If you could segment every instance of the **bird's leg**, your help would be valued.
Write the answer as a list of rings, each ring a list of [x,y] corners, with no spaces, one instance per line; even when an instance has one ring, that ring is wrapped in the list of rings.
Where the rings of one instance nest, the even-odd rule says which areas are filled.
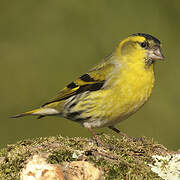
[[[108,126],[108,128],[114,131],[120,135],[124,137],[129,138],[126,134],[122,132],[118,129],[113,126]]]
[[[88,128],[88,129],[90,132],[95,138],[98,145],[99,147],[99,145],[103,145],[104,147],[104,144],[96,134],[93,130],[92,128]]]

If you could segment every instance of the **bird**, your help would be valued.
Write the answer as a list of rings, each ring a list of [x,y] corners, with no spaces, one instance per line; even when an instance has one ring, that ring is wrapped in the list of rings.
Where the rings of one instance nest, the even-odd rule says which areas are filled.
[[[135,33],[120,41],[113,52],[97,65],[81,76],[65,86],[55,97],[45,103],[39,108],[20,114],[13,116],[13,118],[17,118],[30,115],[38,116],[38,119],[48,116],[57,116],[65,118],[81,124],[83,127],[87,128],[98,141],[96,133],[94,132],[94,128],[98,128],[107,127],[119,134],[122,132],[115,126],[120,122],[126,119],[142,107],[147,101],[152,93],[155,81],[154,70],[155,61],[164,60],[164,56],[161,49],[161,42],[153,36],[145,33]]]

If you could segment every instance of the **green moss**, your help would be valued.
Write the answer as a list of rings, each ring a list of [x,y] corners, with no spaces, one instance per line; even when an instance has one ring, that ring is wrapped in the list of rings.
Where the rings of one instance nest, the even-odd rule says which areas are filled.
[[[104,172],[105,178],[109,180],[110,179],[153,179],[157,180],[161,178],[151,171],[149,166],[146,164],[153,163],[152,155],[159,154],[157,155],[162,155],[162,153],[167,153],[167,151],[163,146],[156,143],[151,139],[143,137],[143,138],[137,140],[128,138],[117,137],[103,134],[99,136],[107,147],[101,146],[97,146],[96,142],[92,139],[76,137],[75,138],[71,138],[59,136],[53,137],[40,138],[29,140],[20,141],[13,145],[9,145],[5,148],[0,151],[0,175],[1,179],[12,180],[19,179],[19,173],[26,163],[27,159],[35,154],[42,152],[49,154],[47,159],[49,163],[58,164],[65,162],[84,160],[91,162],[97,167],[101,168]],[[108,147],[110,145],[114,148],[110,150]]]
[[[66,161],[64,162],[69,162],[74,160],[72,157],[72,152],[71,152],[67,150],[59,150],[61,151],[53,152],[50,156],[49,154],[48,161],[49,163],[56,164],[61,164],[59,163]]]

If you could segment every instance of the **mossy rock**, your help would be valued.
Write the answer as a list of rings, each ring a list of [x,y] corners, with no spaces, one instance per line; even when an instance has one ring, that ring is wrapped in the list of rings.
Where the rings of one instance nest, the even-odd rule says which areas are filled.
[[[49,163],[54,164],[60,164],[64,162],[81,161],[87,161],[92,163],[103,171],[105,179],[112,180],[119,179],[136,179],[140,180],[149,179],[157,180],[161,179],[158,175],[151,171],[151,169],[148,164],[153,164],[152,155],[164,155],[168,153],[167,149],[161,145],[153,141],[152,139],[144,137],[140,139],[121,137],[117,137],[110,135],[103,134],[98,136],[105,145],[100,145],[99,147],[94,139],[77,137],[73,138],[58,136],[54,137],[50,137],[31,139],[20,141],[15,144],[9,145],[5,148],[0,151],[0,179],[9,180],[14,180],[19,179],[20,171],[25,165],[28,159],[34,155],[40,153],[48,153],[47,159]]]

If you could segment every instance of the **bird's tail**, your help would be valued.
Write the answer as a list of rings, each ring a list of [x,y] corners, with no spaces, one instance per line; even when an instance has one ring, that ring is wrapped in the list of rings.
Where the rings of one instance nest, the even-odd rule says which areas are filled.
[[[20,114],[10,117],[13,118],[17,118],[27,116],[29,115],[40,116],[40,118],[45,116],[52,115],[56,115],[60,113],[55,109],[51,108],[47,108],[43,107],[41,108],[35,109],[31,111],[30,111]]]

